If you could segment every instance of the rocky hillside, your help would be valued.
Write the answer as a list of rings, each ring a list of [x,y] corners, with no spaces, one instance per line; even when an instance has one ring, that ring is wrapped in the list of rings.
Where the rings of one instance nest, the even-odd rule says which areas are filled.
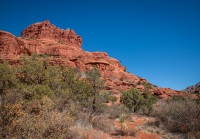
[[[187,92],[200,95],[200,82],[195,85],[190,86],[185,89],[186,92],[187,90]]]
[[[125,67],[121,65],[119,61],[113,58],[109,57],[107,53],[103,52],[87,52],[81,49],[82,42],[82,38],[73,31],[68,29],[66,30],[61,29],[52,24],[48,21],[43,22],[39,22],[31,25],[22,31],[21,36],[17,37],[10,33],[5,31],[0,31],[0,60],[8,60],[12,64],[18,64],[20,56],[26,54],[30,55],[35,52],[37,52],[41,58],[45,55],[49,58],[51,64],[56,65],[61,65],[67,67],[77,68],[84,74],[85,71],[89,70],[92,66],[96,66],[101,72],[102,77],[105,79],[106,91],[111,91],[114,95],[119,96],[119,92],[130,90],[129,89],[134,86],[144,92],[146,85],[152,93],[160,97],[165,99],[171,96],[176,95],[183,95],[183,91],[176,91],[169,88],[161,88],[151,85],[147,80],[138,77],[130,73],[127,73]]]

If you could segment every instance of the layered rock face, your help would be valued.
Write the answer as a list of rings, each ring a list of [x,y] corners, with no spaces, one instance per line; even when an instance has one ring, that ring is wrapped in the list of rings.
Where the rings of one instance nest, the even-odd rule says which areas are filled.
[[[17,50],[16,46],[18,46],[18,43],[16,39],[15,40],[15,36],[10,33],[4,31],[0,31],[0,51],[1,55],[5,55],[4,56],[11,54],[15,54],[16,52],[16,48]]]
[[[30,55],[35,52],[42,56],[43,55],[48,55],[51,65],[61,65],[67,67],[78,68],[83,73],[91,68],[95,65],[100,71],[102,76],[105,80],[106,91],[109,91],[113,93],[117,96],[119,96],[119,92],[126,91],[133,87],[133,86],[144,92],[145,88],[145,84],[149,84],[147,80],[138,77],[130,73],[127,73],[125,67],[121,65],[119,61],[115,59],[110,57],[104,52],[87,52],[83,51],[81,47],[82,43],[82,38],[73,31],[68,29],[64,30],[57,28],[48,21],[37,23],[31,25],[22,31],[21,37],[16,37],[10,33],[4,31],[0,31],[0,60],[9,60],[11,64],[15,64],[19,62],[19,57],[25,54]],[[167,88],[160,88],[152,85],[150,90],[153,94],[165,99],[171,96],[176,95],[180,95],[184,92],[174,90]]]

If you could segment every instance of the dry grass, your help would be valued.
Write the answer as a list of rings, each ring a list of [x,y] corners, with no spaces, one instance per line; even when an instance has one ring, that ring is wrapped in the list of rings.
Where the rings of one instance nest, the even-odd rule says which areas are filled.
[[[129,115],[129,111],[128,108],[121,104],[112,104],[109,108],[108,106],[107,113],[110,119],[111,118],[112,119],[119,118],[121,114],[124,114]]]
[[[122,128],[117,128],[115,132],[116,133],[114,133],[111,135],[118,136],[131,136],[135,137],[136,135],[136,131],[132,129],[132,130],[127,129],[125,130]]]
[[[115,130],[114,124],[111,120],[106,118],[105,115],[98,115],[100,116],[96,116],[92,119],[91,123],[93,127],[94,128],[98,130],[100,130],[106,133],[113,133]]]
[[[156,122],[155,123],[153,122],[147,122],[146,124],[138,126],[137,129],[139,131],[141,131],[149,134],[150,133],[158,134],[161,138],[166,139],[182,139],[184,138],[184,134],[178,133],[172,133],[167,130]]]
[[[67,112],[62,112],[62,113],[54,111],[46,113],[47,112],[43,112],[39,114],[41,115],[26,114],[22,117],[19,119],[19,123],[17,129],[16,128],[16,133],[23,138],[69,138],[73,137],[77,135],[77,133],[71,130],[70,131],[70,126],[72,126],[73,122],[73,120]]]

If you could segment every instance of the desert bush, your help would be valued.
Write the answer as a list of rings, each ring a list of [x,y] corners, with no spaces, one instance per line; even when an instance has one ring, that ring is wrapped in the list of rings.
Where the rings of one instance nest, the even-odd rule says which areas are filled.
[[[64,68],[59,66],[48,66],[47,71],[46,75],[47,73],[48,75],[48,79],[45,84],[47,84],[55,93],[56,94],[61,94],[59,93],[63,92],[63,80],[62,76],[63,78],[62,74],[64,70]]]
[[[52,99],[51,100],[48,96],[44,96],[41,100],[41,106],[44,111],[48,112],[49,111],[53,111],[51,110],[55,109],[55,104]]]
[[[143,95],[144,99],[143,103],[139,110],[137,112],[138,114],[149,115],[150,115],[152,111],[153,105],[154,104],[158,101],[158,98],[152,94],[148,91],[149,90],[145,91]]]
[[[50,98],[46,96],[44,96],[41,100],[35,99],[29,101],[25,104],[22,102],[23,98],[18,92],[18,94],[14,92],[10,92],[6,94],[5,100],[5,107],[3,111],[1,109],[1,113],[4,117],[3,121],[0,117],[0,138],[56,138],[76,138],[78,135],[79,137],[78,133],[75,129],[71,129],[74,123],[75,117],[73,113],[74,112],[74,108],[73,104],[72,104],[62,111],[58,111],[55,106],[54,101]]]
[[[7,90],[6,93],[5,95],[4,93],[4,100],[3,104],[0,108],[0,138],[6,138],[11,135],[15,133],[15,128],[17,127],[18,123],[18,118],[24,114],[23,110],[22,109],[23,107],[21,102],[22,98],[21,94],[17,92],[16,88],[11,90]],[[1,104],[3,103],[1,102],[0,102]],[[2,101],[1,98],[0,100]]]
[[[149,93],[149,89],[151,86],[147,84],[145,87],[145,91],[142,95],[141,91],[135,88],[132,88],[126,92],[123,92],[121,93],[120,102],[126,106],[131,112],[136,112],[140,114],[144,114],[149,115],[152,110],[153,103],[154,104],[155,104],[157,100],[158,100],[156,96],[152,95],[150,91]]]
[[[100,96],[102,100],[103,103],[109,103],[110,99],[110,93],[108,92],[103,92],[105,93],[101,93]]]
[[[135,88],[131,88],[133,89],[128,90],[130,91],[124,92],[121,93],[120,102],[126,106],[128,108],[130,109],[128,110],[135,112],[139,110],[143,104],[144,102],[144,98],[139,90]]]
[[[129,115],[129,109],[125,106],[122,104],[113,104],[107,108],[106,112],[108,115],[108,117],[112,119],[119,118],[121,114],[124,114]]]
[[[50,89],[48,85],[41,85],[37,84],[39,85],[24,85],[21,87],[21,91],[22,89],[24,99],[29,100],[37,99],[41,99],[45,96],[52,97],[54,96],[54,92]]]
[[[100,130],[107,133],[113,133],[115,130],[114,123],[110,122],[112,121],[108,119],[103,115],[99,115],[94,117],[93,118],[91,122],[91,123],[93,127],[94,128],[98,130]]]
[[[13,98],[12,94],[11,97],[8,101],[10,91],[16,87],[17,82],[16,77],[14,71],[11,66],[9,66],[7,62],[2,62],[4,63],[0,63],[0,138],[7,138],[5,137],[13,133],[13,129],[9,127],[11,127],[12,125],[14,128],[16,124],[15,121],[20,114],[20,109],[21,105],[16,103],[15,102],[15,97]]]
[[[112,93],[108,92],[104,92],[100,94],[101,100],[102,98],[102,103],[105,103],[114,102],[118,99],[114,96],[110,94]]]
[[[158,104],[154,106],[153,110],[154,116],[158,118],[158,119],[166,128],[172,132],[179,132],[196,136],[199,136],[196,138],[200,138],[199,134],[200,128],[200,105],[196,103],[195,102],[195,101],[188,98],[187,99],[181,100],[173,100],[166,102],[158,103]]]
[[[113,124],[105,117],[99,115],[102,114],[108,109],[107,105],[103,104],[104,101],[115,101],[115,98],[110,95],[102,98],[100,94],[104,86],[104,82],[101,78],[100,72],[95,68],[85,73],[85,78],[81,78],[80,73],[77,69],[67,69],[63,67],[56,66],[54,67],[50,65],[47,59],[38,58],[37,53],[29,57],[27,55],[21,59],[21,65],[16,67],[14,71],[12,66],[4,63],[0,64],[0,117],[0,138],[78,138],[79,134],[78,128],[74,128],[76,123],[82,121],[85,125],[93,127],[104,132],[113,133]],[[119,112],[126,111],[127,107],[118,107]]]
[[[2,109],[0,109],[1,113],[0,122],[0,138],[9,138],[9,136],[13,136],[14,135],[16,130],[14,129],[16,129],[18,125],[18,121],[19,117],[20,117],[24,114],[22,110],[22,105],[19,103],[6,103],[4,108]]]
[[[129,119],[129,115],[123,114],[121,114],[119,118],[120,127],[116,128],[114,135],[115,133],[115,135],[126,136],[135,136],[136,131],[132,129],[129,129],[127,125],[127,120]]]
[[[25,115],[19,119],[19,122],[16,133],[21,137],[24,138],[71,138],[72,134],[73,136],[75,135],[70,129],[70,127],[73,123],[73,118],[67,113],[69,112],[62,112],[52,111],[47,113],[45,112],[37,116],[32,114],[26,113],[26,115]]]
[[[109,98],[112,103],[116,102],[117,101],[117,97],[116,96],[110,95],[110,98]]]
[[[175,96],[172,96],[171,100],[174,101],[180,101],[184,100],[184,97],[180,96],[173,95]]]
[[[48,62],[40,60],[38,58],[36,54],[35,54],[31,56],[33,57],[23,56],[21,59],[22,66],[18,67],[17,71],[19,75],[18,77],[21,82],[25,84],[45,84],[48,79],[47,68],[47,64]]]
[[[16,82],[17,82],[15,74],[13,68],[9,66],[7,62],[2,62],[4,63],[0,63],[0,94],[1,96],[6,94],[6,91],[10,89],[15,87],[16,86]]]
[[[8,113],[10,113],[10,111],[14,111],[13,110],[12,106],[7,106],[11,104],[7,104],[7,94],[11,89],[16,87],[17,82],[15,74],[13,69],[9,66],[7,62],[2,62],[4,63],[0,63],[0,123],[2,132],[1,133],[5,135],[5,131],[4,134],[2,129],[6,128],[9,123],[10,125],[10,117]]]

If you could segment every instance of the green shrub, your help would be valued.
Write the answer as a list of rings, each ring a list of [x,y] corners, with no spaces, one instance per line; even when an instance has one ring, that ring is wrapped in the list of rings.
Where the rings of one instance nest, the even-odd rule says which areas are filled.
[[[53,91],[48,87],[50,86],[44,85],[30,85],[28,86],[23,86],[23,93],[24,99],[29,100],[37,99],[41,99],[45,96],[51,97],[50,98],[54,96],[54,95]]]
[[[38,59],[38,58],[37,54],[33,54],[31,57],[25,56],[21,58],[22,67],[21,65],[18,69],[18,77],[22,83],[27,84],[45,84],[47,82],[48,78],[49,77],[47,71],[48,63],[45,59],[44,61]]]
[[[144,98],[141,93],[140,91],[135,88],[131,88],[133,89],[128,90],[130,91],[124,92],[121,93],[120,102],[126,106],[129,110],[135,112],[139,110],[144,103]]]
[[[172,96],[171,100],[168,101],[180,101],[184,100],[184,97],[180,96],[179,96],[173,95],[175,96]]]
[[[2,62],[4,63],[0,63],[0,95],[4,95],[6,92],[8,90],[16,86],[16,82],[17,82],[15,74],[13,68],[10,67],[7,62]]]
[[[107,92],[103,93],[101,93],[100,96],[102,100],[103,103],[115,102],[117,99],[116,97],[111,95],[111,93]]]
[[[65,71],[62,67],[58,66],[48,66],[47,70],[46,68],[46,73],[48,76],[48,77],[45,84],[47,84],[55,93],[56,94],[61,94],[59,93],[63,91],[62,89],[64,88],[63,85],[64,87],[63,82],[63,78],[62,74],[64,70]]]
[[[140,114],[144,114],[149,115],[151,113],[153,105],[154,104],[157,102],[158,98],[152,94],[150,93],[152,92],[147,91],[143,94],[144,100],[143,105],[140,110]]]
[[[130,111],[139,113],[140,114],[148,114],[146,115],[150,114],[150,113],[152,109],[153,104],[155,104],[158,99],[156,96],[152,95],[152,93],[148,90],[152,87],[151,86],[150,84],[146,84],[145,87],[145,91],[142,95],[141,91],[135,88],[131,88],[129,91],[125,92],[123,92],[121,93],[120,102],[126,106]]]
[[[110,95],[110,98],[109,98],[112,103],[116,101],[117,101],[117,97],[115,96]]]
[[[110,93],[108,92],[104,92],[106,93],[101,93],[100,96],[102,100],[103,103],[109,103],[110,99]]]
[[[80,73],[77,69],[66,69],[65,67],[55,66],[51,66],[48,59],[39,58],[35,52],[32,56],[26,56],[22,58],[19,66],[13,67],[5,63],[0,63],[0,106],[0,138],[78,138],[79,134],[78,129],[74,128],[75,123],[79,120],[83,121],[83,118],[78,118],[83,114],[87,123],[95,128],[109,133],[113,132],[113,127],[110,119],[107,119],[107,115],[99,116],[106,111],[108,115],[118,117],[122,114],[128,114],[129,110],[123,105],[117,105],[113,104],[110,108],[102,102],[116,101],[116,98],[110,94],[101,94],[102,90],[104,87],[104,82],[101,78],[101,74],[96,67],[85,73],[85,78],[81,78]],[[40,55],[39,57],[43,57],[45,55]]]
[[[104,80],[101,79],[101,74],[99,70],[95,67],[92,68],[92,69],[86,72],[86,77],[87,81],[91,88],[89,89],[91,89],[89,93],[90,94],[89,97],[90,107],[87,108],[90,110],[90,116],[89,120],[90,119],[95,115],[102,112],[102,100],[99,99],[100,93],[104,87]]]

